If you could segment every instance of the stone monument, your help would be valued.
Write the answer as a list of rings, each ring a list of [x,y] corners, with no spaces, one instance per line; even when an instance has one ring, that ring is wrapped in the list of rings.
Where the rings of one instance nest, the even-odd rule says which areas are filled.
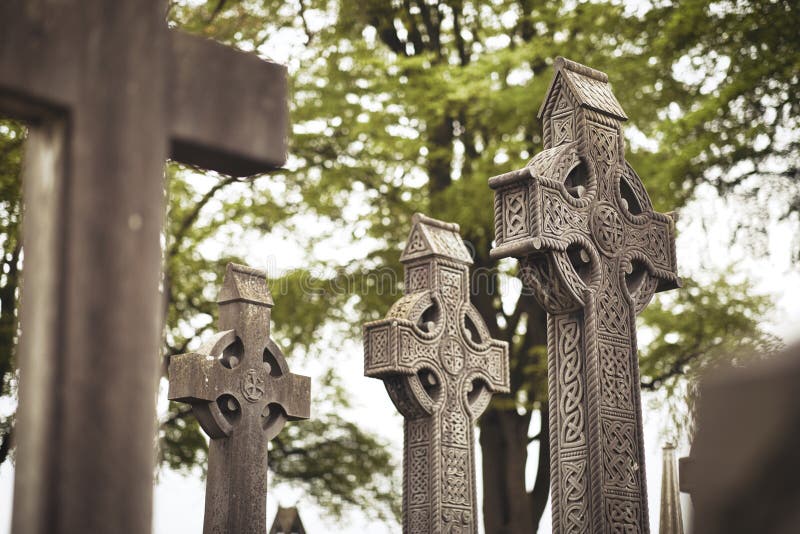
[[[164,187],[164,160],[168,158],[234,175],[248,175],[277,168],[285,161],[287,129],[286,68],[206,40],[168,30],[165,20],[167,0],[3,0],[0,4],[0,114],[25,121],[29,126],[23,184],[25,208],[24,232],[25,268],[21,312],[19,408],[15,431],[17,450],[12,531],[19,534],[106,533],[150,533],[151,529],[157,376],[163,297],[159,294]]]
[[[625,160],[622,122],[628,118],[610,90],[606,74],[560,57],[555,62],[555,75],[539,112],[544,131],[544,149],[523,168],[488,180],[495,193],[495,246],[490,255],[496,259],[512,256],[520,259],[520,274],[526,290],[531,291],[548,313],[548,367],[553,533],[611,532],[644,533],[649,531],[647,506],[635,318],[648,303],[655,292],[680,286],[676,270],[673,219],[654,210],[639,176]]]
[[[271,528],[268,534],[306,534],[306,531],[301,520],[297,507],[283,507],[279,506],[278,510]]]
[[[310,378],[290,373],[283,352],[270,338],[270,312],[273,302],[267,286],[265,273],[245,266],[228,264],[224,282],[218,299],[220,332],[213,336],[195,352],[171,357],[169,368],[169,399],[189,403],[203,429],[211,437],[205,506],[204,533],[209,534],[222,532],[235,533],[244,532],[256,534],[266,532],[267,459],[269,441],[279,433],[287,420],[308,419],[310,407]]]
[[[414,534],[445,533],[477,533],[476,499],[473,424],[490,403],[492,393],[509,391],[508,347],[506,343],[491,338],[483,320],[470,302],[469,266],[472,260],[460,237],[458,225],[439,221],[416,213],[407,244],[400,258],[405,267],[405,295],[393,305],[383,320],[366,324],[364,328],[365,375],[382,379],[393,402],[405,419],[403,510],[403,532]]]
[[[800,342],[781,352],[745,367],[718,369],[701,381],[697,412],[696,435],[692,443],[690,456],[680,461],[680,490],[690,493],[694,507],[692,532],[700,534],[790,534],[798,532],[800,520],[800,404],[797,391],[800,380]]]
[[[663,448],[662,474],[659,528],[659,534],[684,534],[682,514],[681,510],[680,495],[678,476],[678,466],[675,451],[675,446],[669,442]]]

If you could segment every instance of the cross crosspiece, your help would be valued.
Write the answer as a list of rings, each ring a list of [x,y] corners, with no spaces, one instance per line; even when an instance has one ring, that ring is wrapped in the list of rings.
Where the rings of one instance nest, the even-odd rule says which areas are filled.
[[[17,533],[143,533],[151,531],[154,420],[163,297],[159,295],[165,159],[169,157],[185,163],[242,176],[274,169],[285,161],[287,131],[286,68],[203,39],[167,29],[167,0],[4,0],[0,2],[0,115],[28,122],[23,185],[25,201],[25,287],[22,294],[20,349],[20,402],[15,433],[18,445],[12,530]]]
[[[285,358],[280,349],[270,338],[270,312],[273,302],[267,287],[265,272],[229,263],[219,298],[219,332],[195,352],[172,357],[169,368],[169,399],[189,403],[202,427],[211,438],[206,493],[204,533],[266,533],[267,464],[268,442],[278,434],[288,420],[308,419],[310,407],[310,378],[290,373]]]
[[[385,319],[365,325],[365,375],[382,379],[393,402],[405,419],[403,532],[415,533],[477,533],[473,424],[490,402],[493,393],[509,391],[508,349],[506,343],[491,338],[483,320],[470,302],[469,267],[472,261],[460,237],[458,225],[442,222],[417,213],[413,218],[413,226],[401,260],[405,267],[405,295],[392,306]]]
[[[539,113],[544,126],[544,150],[533,158],[525,168],[490,179],[489,184],[495,191],[495,248],[491,251],[492,258],[518,257],[523,285],[536,296],[548,313],[549,392],[552,466],[553,529],[557,533],[637,533],[649,531],[645,478],[635,316],[647,305],[655,291],[679,287],[674,247],[674,223],[670,216],[654,212],[641,180],[624,158],[621,124],[627,117],[609,88],[606,74],[558,57],[555,76]]]

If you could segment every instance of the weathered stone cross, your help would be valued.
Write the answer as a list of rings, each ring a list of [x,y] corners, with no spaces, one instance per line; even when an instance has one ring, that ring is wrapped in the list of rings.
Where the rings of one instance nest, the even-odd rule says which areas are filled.
[[[459,235],[458,225],[446,223],[417,214],[413,217],[413,227],[401,261],[405,266],[405,295],[391,307],[385,320],[365,324],[365,375],[382,379],[394,404],[405,418],[403,517],[403,532],[417,534],[440,533],[477,533],[473,424],[489,404],[493,392],[507,392],[509,387],[508,348],[506,343],[491,339],[483,320],[470,302],[469,267],[472,261]]]
[[[220,307],[219,332],[195,352],[172,357],[169,369],[169,399],[189,403],[201,425],[211,438],[206,493],[204,533],[247,533],[262,534],[266,532],[266,510],[268,442],[278,434],[287,420],[308,419],[310,407],[310,381],[308,377],[291,374],[280,348],[270,338],[270,312],[273,302],[267,287],[265,272],[229,263],[218,301]]]
[[[552,469],[553,533],[643,533],[649,531],[645,478],[635,316],[647,305],[654,292],[679,287],[674,248],[674,226],[671,217],[654,212],[642,182],[624,158],[621,122],[628,119],[609,88],[606,74],[558,57],[556,73],[539,114],[544,124],[544,149],[523,169],[492,178],[489,183],[495,191],[495,258],[513,256],[520,259],[523,285],[533,293],[548,312],[549,391]]]
[[[27,121],[29,126],[24,177],[25,215],[24,227],[25,282],[22,296],[20,352],[20,402],[15,433],[18,442],[12,530],[17,533],[150,533],[151,527],[154,420],[163,297],[159,294],[164,185],[164,160],[168,158],[234,175],[246,175],[278,168],[285,160],[287,128],[286,68],[205,40],[168,30],[165,20],[167,0],[4,0],[0,2],[0,114]]]

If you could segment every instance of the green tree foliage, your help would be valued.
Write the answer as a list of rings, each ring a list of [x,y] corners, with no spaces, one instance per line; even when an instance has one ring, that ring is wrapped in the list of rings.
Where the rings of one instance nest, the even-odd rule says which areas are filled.
[[[226,261],[247,256],[237,244],[281,227],[290,231],[312,218],[320,238],[351,227],[355,238],[372,244],[367,255],[327,267],[330,275],[310,277],[314,264],[273,281],[287,289],[276,296],[275,335],[291,355],[314,358],[322,327],[333,323],[356,336],[360,322],[383,315],[397,295],[364,283],[372,273],[401,272],[397,258],[414,210],[458,223],[475,252],[475,267],[487,271],[473,299],[494,336],[511,343],[512,394],[496,398],[481,423],[486,532],[530,532],[543,513],[549,490],[547,425],[535,436],[529,436],[532,417],[538,410],[547,423],[543,311],[531,298],[517,298],[506,281],[515,274],[514,262],[495,263],[487,257],[494,231],[488,177],[522,166],[541,146],[541,126],[535,116],[550,79],[553,58],[560,54],[605,71],[631,120],[627,158],[641,174],[658,210],[681,208],[700,184],[709,183],[725,194],[753,184],[769,184],[768,198],[779,200],[787,218],[798,211],[797,168],[798,9],[792,2],[694,0],[673,4],[657,2],[642,11],[614,2],[568,2],[433,0],[175,0],[167,15],[173,26],[268,56],[279,46],[291,50],[293,132],[287,171],[245,182],[171,166],[168,173],[169,210],[166,237],[165,358],[190,348],[213,327],[215,293]],[[720,282],[715,285],[695,285],[654,305],[641,320],[657,334],[642,356],[643,387],[679,391],[682,377],[710,364],[741,340],[766,340],[757,329],[765,301],[748,296],[748,287]],[[352,504],[366,510],[397,510],[389,477],[393,466],[382,445],[343,418],[327,414],[314,422],[290,425],[275,443],[270,461],[278,477],[296,482],[335,513]],[[161,460],[173,467],[196,465],[204,460],[204,441],[194,420],[175,404],[162,425]],[[14,171],[2,176],[3,210],[18,219],[19,193]],[[17,222],[4,226],[3,259],[9,266],[17,238]],[[329,375],[321,396],[333,405],[347,397]],[[525,491],[524,466],[536,460],[539,474],[532,491]],[[14,297],[2,296],[2,324],[14,314]],[[17,148],[3,153],[2,170],[18,166]],[[357,291],[331,291],[341,280],[355,280]],[[3,339],[0,367],[14,347],[12,337]],[[4,129],[0,151],[16,138]],[[527,458],[531,441],[539,442],[537,458]],[[13,375],[7,365],[2,384],[11,384]],[[6,266],[0,286],[10,285]]]
[[[282,176],[266,176],[254,179],[243,179],[206,174],[171,164],[167,173],[168,198],[164,287],[166,310],[164,373],[170,357],[196,347],[200,339],[215,330],[216,292],[221,284],[225,266],[230,261],[244,263],[247,250],[237,246],[245,235],[257,239],[298,212],[287,200]],[[395,518],[400,505],[394,474],[396,464],[381,441],[338,414],[348,408],[347,396],[333,374],[329,373],[314,382],[314,420],[291,424],[272,441],[269,464],[274,480],[298,487],[337,518],[350,506],[365,510],[371,515],[384,519]],[[280,343],[293,365],[304,355],[314,354],[318,347],[314,341],[327,321],[335,321],[338,317],[327,308],[335,304],[337,294],[309,284],[310,276],[307,270],[294,270],[271,281],[274,300],[272,336]],[[174,470],[206,465],[206,441],[187,405],[172,403],[160,427],[160,460]]]
[[[643,391],[661,391],[667,400],[671,421],[666,431],[673,442],[691,439],[693,432],[694,414],[693,410],[698,384],[703,375],[722,365],[739,365],[755,357],[763,357],[774,353],[783,346],[781,340],[760,328],[773,308],[769,298],[756,292],[751,284],[729,270],[710,283],[701,284],[691,279],[685,279],[681,290],[661,295],[642,313],[639,322],[652,339],[640,353],[640,370],[643,377],[642,386]]]
[[[20,230],[22,211],[21,198],[21,184],[19,177],[22,161],[22,148],[25,136],[25,129],[18,123],[2,120],[0,124],[0,244],[0,316],[0,397],[8,397],[16,394],[14,366],[14,356],[17,338],[18,296],[19,291],[22,248]],[[11,451],[13,432],[13,414],[4,418],[0,413],[0,463],[4,462]]]
[[[681,208],[701,182],[720,186],[719,178],[738,165],[757,164],[759,157],[792,159],[771,144],[772,154],[754,152],[761,131],[774,138],[793,125],[790,107],[780,108],[780,120],[762,120],[757,132],[749,129],[758,106],[775,106],[771,94],[796,103],[797,39],[793,29],[798,12],[790,3],[742,2],[732,4],[703,1],[675,4],[658,3],[643,11],[610,2],[541,3],[523,0],[486,2],[457,0],[241,2],[209,1],[198,8],[177,3],[174,15],[186,27],[252,50],[281,28],[283,32],[301,34],[293,68],[293,181],[300,187],[306,207],[332,220],[343,218],[350,197],[367,205],[365,234],[381,243],[362,261],[349,264],[351,272],[387,268],[399,271],[396,254],[407,232],[410,214],[418,209],[460,224],[465,238],[474,246],[476,267],[493,273],[473,298],[494,336],[511,342],[512,395],[497,398],[481,422],[484,471],[486,531],[528,532],[541,516],[548,494],[547,425],[534,437],[527,435],[534,411],[546,411],[544,313],[532,300],[494,292],[514,270],[513,263],[497,265],[487,257],[492,237],[492,210],[486,178],[516,168],[542,147],[536,112],[551,76],[552,58],[562,54],[608,72],[617,96],[634,120],[627,133],[638,142],[626,155],[643,177],[658,210]],[[697,361],[689,355],[654,351],[643,372],[646,389],[677,380]],[[355,307],[365,321],[382,315],[395,297],[370,293],[356,300]],[[538,477],[532,492],[525,492],[524,468],[531,440],[539,440]],[[761,33],[784,54],[773,62],[764,60]],[[722,305],[712,315],[724,323],[728,310]],[[746,63],[739,63],[742,50],[751,54]]]

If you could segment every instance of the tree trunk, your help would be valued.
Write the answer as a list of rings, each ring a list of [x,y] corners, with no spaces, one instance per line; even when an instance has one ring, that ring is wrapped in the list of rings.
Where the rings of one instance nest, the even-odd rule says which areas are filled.
[[[543,424],[539,439],[541,444],[538,462],[538,469],[533,491],[527,492],[525,482],[525,467],[527,463],[528,431],[531,413],[521,415],[514,410],[488,410],[480,421],[480,442],[482,453],[484,531],[488,534],[536,534],[549,497],[550,473],[547,409],[542,409]]]
[[[484,522],[485,532],[495,534],[512,534],[531,533],[536,531],[530,520],[532,515],[531,502],[525,486],[525,466],[527,462],[527,434],[530,421],[530,414],[521,415],[514,410],[504,410],[490,409],[480,421],[480,441],[483,463],[482,467],[484,492],[483,500]]]

